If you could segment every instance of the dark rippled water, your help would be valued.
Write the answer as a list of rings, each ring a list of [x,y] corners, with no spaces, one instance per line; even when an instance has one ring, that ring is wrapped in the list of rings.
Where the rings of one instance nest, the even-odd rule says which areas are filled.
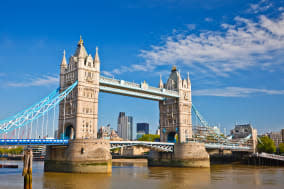
[[[106,188],[125,189],[129,188],[154,189],[186,188],[201,189],[205,188],[218,189],[224,188],[229,189],[248,189],[257,188],[280,189],[284,188],[284,167],[258,167],[242,165],[215,165],[210,168],[173,168],[147,167],[147,165],[139,163],[135,164],[114,164],[112,174],[78,174],[56,173],[43,173],[43,162],[34,162],[33,167],[33,188],[36,189],[48,188],[55,189],[101,189]],[[22,162],[18,161],[0,161],[0,163],[11,164],[19,164],[19,169],[0,169],[0,189],[14,189],[23,188],[23,177],[21,176]]]

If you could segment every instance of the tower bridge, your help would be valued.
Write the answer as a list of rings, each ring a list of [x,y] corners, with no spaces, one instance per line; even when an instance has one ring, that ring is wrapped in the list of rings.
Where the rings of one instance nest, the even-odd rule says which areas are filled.
[[[0,141],[0,145],[29,145],[38,144],[49,145],[45,167],[45,171],[89,172],[111,172],[111,159],[110,150],[111,148],[135,145],[149,146],[160,153],[154,153],[150,160],[150,164],[157,165],[200,167],[209,167],[209,156],[205,149],[215,149],[252,150],[252,147],[245,144],[238,144],[234,143],[214,132],[192,104],[191,93],[191,82],[189,76],[182,78],[177,68],[173,65],[169,79],[164,83],[161,78],[158,87],[149,86],[145,81],[140,84],[106,77],[100,75],[100,61],[97,47],[94,57],[87,53],[82,38],[80,38],[74,55],[69,58],[68,64],[64,52],[60,67],[60,87],[38,103],[23,111],[7,119],[0,122],[0,134],[2,138]],[[100,92],[116,94],[157,101],[159,102],[160,138],[160,142],[116,141],[112,141],[97,139],[98,109],[99,100],[98,96]],[[19,139],[19,132],[21,128],[26,128],[30,125],[31,132],[32,130],[33,122],[46,115],[53,109],[55,115],[55,106],[59,104],[58,126],[57,139]],[[192,130],[192,110],[197,115],[205,130],[210,131],[216,142],[198,142]],[[18,130],[18,138],[15,139],[3,138],[8,133]],[[54,119],[53,121],[53,132],[54,130]],[[174,142],[177,137],[176,144]]]

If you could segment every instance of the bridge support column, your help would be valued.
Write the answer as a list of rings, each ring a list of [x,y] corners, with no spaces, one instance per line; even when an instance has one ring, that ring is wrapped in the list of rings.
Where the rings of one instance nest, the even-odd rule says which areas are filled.
[[[112,158],[110,152],[110,145],[109,141],[105,140],[95,139],[77,139],[75,140],[70,140],[69,146],[50,146],[48,147],[46,159],[44,163],[44,170],[47,172],[62,172],[83,173],[112,173]]]
[[[174,149],[174,153],[156,152],[151,151],[151,154],[148,160],[148,165],[151,166],[161,166],[182,167],[210,167],[210,162],[209,155],[206,150],[204,144],[200,143],[193,142],[190,142],[186,143],[179,143],[175,144]]]

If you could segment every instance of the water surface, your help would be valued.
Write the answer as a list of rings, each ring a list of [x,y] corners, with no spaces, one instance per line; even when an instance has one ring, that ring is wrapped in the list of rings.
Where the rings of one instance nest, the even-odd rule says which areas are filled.
[[[33,188],[36,189],[48,188],[53,189],[103,189],[103,188],[110,189],[114,188],[119,189],[135,188],[140,189],[159,189],[186,188],[203,189],[207,188],[218,189],[222,188],[231,189],[243,189],[262,188],[277,189],[284,188],[284,167],[259,167],[244,165],[214,165],[210,168],[178,168],[156,167],[147,167],[147,165],[142,163],[125,163],[121,164],[117,163],[114,164],[112,174],[82,174],[60,173],[43,173],[43,162],[33,162]],[[20,168],[16,169],[0,168],[0,189],[14,189],[23,188],[23,177],[21,176],[22,166],[22,161],[0,161],[3,164],[18,164]]]

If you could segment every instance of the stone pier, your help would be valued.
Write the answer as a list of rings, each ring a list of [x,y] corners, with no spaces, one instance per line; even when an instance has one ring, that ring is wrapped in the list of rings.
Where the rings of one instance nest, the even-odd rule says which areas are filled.
[[[44,171],[49,172],[61,172],[84,173],[112,173],[112,158],[110,152],[110,144],[108,140],[92,139],[77,139],[75,140],[70,140],[69,146],[48,146],[47,152],[46,159],[44,163]]]
[[[180,167],[210,167],[210,160],[209,155],[206,150],[204,144],[200,143],[193,142],[189,142],[187,143],[179,143],[175,144],[174,149],[174,153],[159,152],[155,152],[151,151],[151,154],[148,160],[148,165],[151,166],[159,166]]]

